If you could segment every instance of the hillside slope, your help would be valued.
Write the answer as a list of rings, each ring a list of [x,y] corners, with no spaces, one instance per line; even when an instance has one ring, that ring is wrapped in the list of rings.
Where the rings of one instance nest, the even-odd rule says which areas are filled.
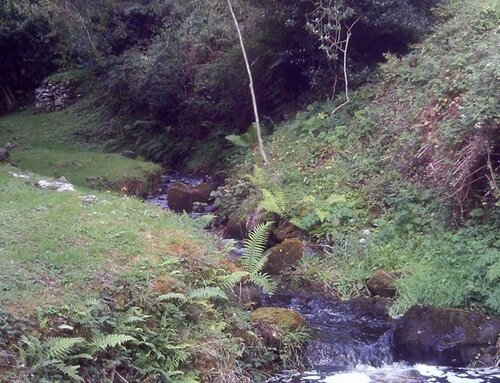
[[[332,116],[331,111],[344,100],[313,104],[290,121],[278,126],[266,145],[272,161],[268,166],[260,165],[253,170],[252,187],[247,186],[245,203],[234,203],[237,182],[258,158],[256,154],[235,158],[234,184],[222,192],[222,202],[229,206],[241,206],[239,215],[243,217],[259,204],[269,212],[261,219],[290,220],[308,236],[326,245],[327,255],[304,261],[291,283],[305,286],[311,281],[321,280],[326,288],[339,290],[344,297],[363,293],[363,281],[379,268],[403,275],[397,282],[399,290],[395,311],[401,312],[416,303],[451,306],[480,305],[492,312],[500,313],[500,241],[499,218],[500,122],[498,113],[500,53],[498,47],[499,1],[487,0],[473,2],[455,0],[437,9],[438,23],[433,33],[404,57],[387,56],[376,77],[351,94],[351,101]]]

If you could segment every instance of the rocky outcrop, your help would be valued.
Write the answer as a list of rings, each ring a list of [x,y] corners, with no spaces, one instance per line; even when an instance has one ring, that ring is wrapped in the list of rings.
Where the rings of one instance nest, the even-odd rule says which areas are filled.
[[[202,183],[196,186],[192,186],[179,182],[175,182],[169,189],[167,195],[169,208],[176,212],[180,212],[185,211],[189,213],[193,211],[193,205],[195,202],[208,203],[211,197],[210,193],[215,189],[215,185],[210,183]]]
[[[459,367],[468,365],[486,352],[494,355],[498,351],[495,346],[500,332],[500,317],[490,318],[478,312],[471,312],[453,309],[439,308],[423,306],[414,306],[399,320],[394,336],[394,340],[397,358],[404,361]]]
[[[373,296],[377,296],[389,298],[394,297],[396,294],[395,276],[380,270],[375,273],[366,283],[366,286]]]
[[[35,106],[38,112],[49,112],[61,110],[73,103],[79,96],[76,90],[78,82],[74,80],[70,80],[58,82],[47,80],[45,80],[40,87],[35,90]]]
[[[299,239],[295,238],[293,239],[288,239],[268,250],[267,254],[268,258],[267,264],[264,268],[264,272],[273,275],[281,274],[286,271],[303,257],[304,248],[302,243]]]

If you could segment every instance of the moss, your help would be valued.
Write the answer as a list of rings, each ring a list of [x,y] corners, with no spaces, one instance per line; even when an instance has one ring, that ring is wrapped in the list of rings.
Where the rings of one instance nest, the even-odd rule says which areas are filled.
[[[251,318],[252,322],[257,323],[262,323],[277,326],[283,329],[295,329],[306,326],[306,322],[305,321],[300,314],[295,311],[288,309],[284,308],[266,307],[262,307],[257,309],[251,313]]]
[[[278,274],[286,271],[303,257],[303,246],[301,241],[296,238],[292,239],[288,239],[270,249],[268,256],[268,261],[265,267],[265,271],[270,274]]]

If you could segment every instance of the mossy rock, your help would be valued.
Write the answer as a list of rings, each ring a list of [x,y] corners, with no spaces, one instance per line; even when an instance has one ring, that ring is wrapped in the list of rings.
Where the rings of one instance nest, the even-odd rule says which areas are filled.
[[[231,213],[228,218],[226,225],[227,236],[230,238],[241,240],[246,238],[248,234],[248,229],[247,231],[245,219],[239,217],[237,213]]]
[[[271,234],[272,238],[275,242],[275,243],[279,243],[284,241],[288,239],[298,238],[301,234],[300,230],[287,220],[281,222],[275,227],[271,230]]]
[[[413,306],[399,321],[394,337],[397,358],[410,362],[429,363],[439,365],[446,365],[456,367],[464,367],[473,362],[476,356],[481,355],[482,351],[492,347],[491,353],[495,354],[495,347],[500,331],[500,317],[489,317],[479,312],[424,306]]]
[[[265,272],[272,275],[280,274],[287,271],[303,257],[304,250],[302,242],[296,238],[288,239],[270,249],[268,252],[268,261],[264,269]]]
[[[289,329],[294,330],[300,327],[306,326],[306,322],[300,314],[293,310],[285,308],[267,307],[263,307],[257,309],[251,313],[251,321],[255,323],[261,323],[276,326],[283,329]]]
[[[286,334],[307,326],[306,322],[299,313],[289,309],[284,308],[266,307],[261,307],[252,312],[250,318],[254,325],[256,332],[267,347],[280,347]]]
[[[386,273],[385,271],[379,270],[366,282],[366,286],[373,296],[378,296],[383,297],[390,298],[395,296],[397,291],[395,282],[395,278],[393,274]]]

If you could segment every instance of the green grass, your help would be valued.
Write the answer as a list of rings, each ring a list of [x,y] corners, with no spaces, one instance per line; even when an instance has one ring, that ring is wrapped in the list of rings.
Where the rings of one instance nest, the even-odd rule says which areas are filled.
[[[69,300],[77,300],[86,294],[92,294],[111,284],[118,275],[129,272],[140,272],[145,264],[151,265],[153,269],[167,257],[174,256],[195,263],[202,259],[211,259],[206,253],[214,250],[214,242],[187,217],[177,216],[129,197],[121,198],[105,192],[95,192],[98,202],[91,204],[82,201],[80,192],[68,192],[60,193],[41,190],[32,185],[38,177],[31,174],[31,181],[25,181],[11,177],[7,173],[19,170],[8,166],[0,166],[0,267],[0,306],[5,306],[16,312],[28,312],[37,307]]]
[[[95,124],[97,120],[91,118],[98,112],[82,107],[81,103],[62,111],[50,113],[37,114],[30,110],[0,118],[0,144],[13,143],[19,146],[11,154],[11,159],[20,169],[27,170],[50,177],[64,177],[77,186],[88,186],[87,178],[98,178],[107,180],[99,185],[119,189],[132,180],[137,180],[145,185],[154,174],[158,175],[161,170],[160,166],[140,159],[132,160],[115,153],[104,153],[99,146],[86,144],[76,138],[78,133],[88,130],[88,124]]]

